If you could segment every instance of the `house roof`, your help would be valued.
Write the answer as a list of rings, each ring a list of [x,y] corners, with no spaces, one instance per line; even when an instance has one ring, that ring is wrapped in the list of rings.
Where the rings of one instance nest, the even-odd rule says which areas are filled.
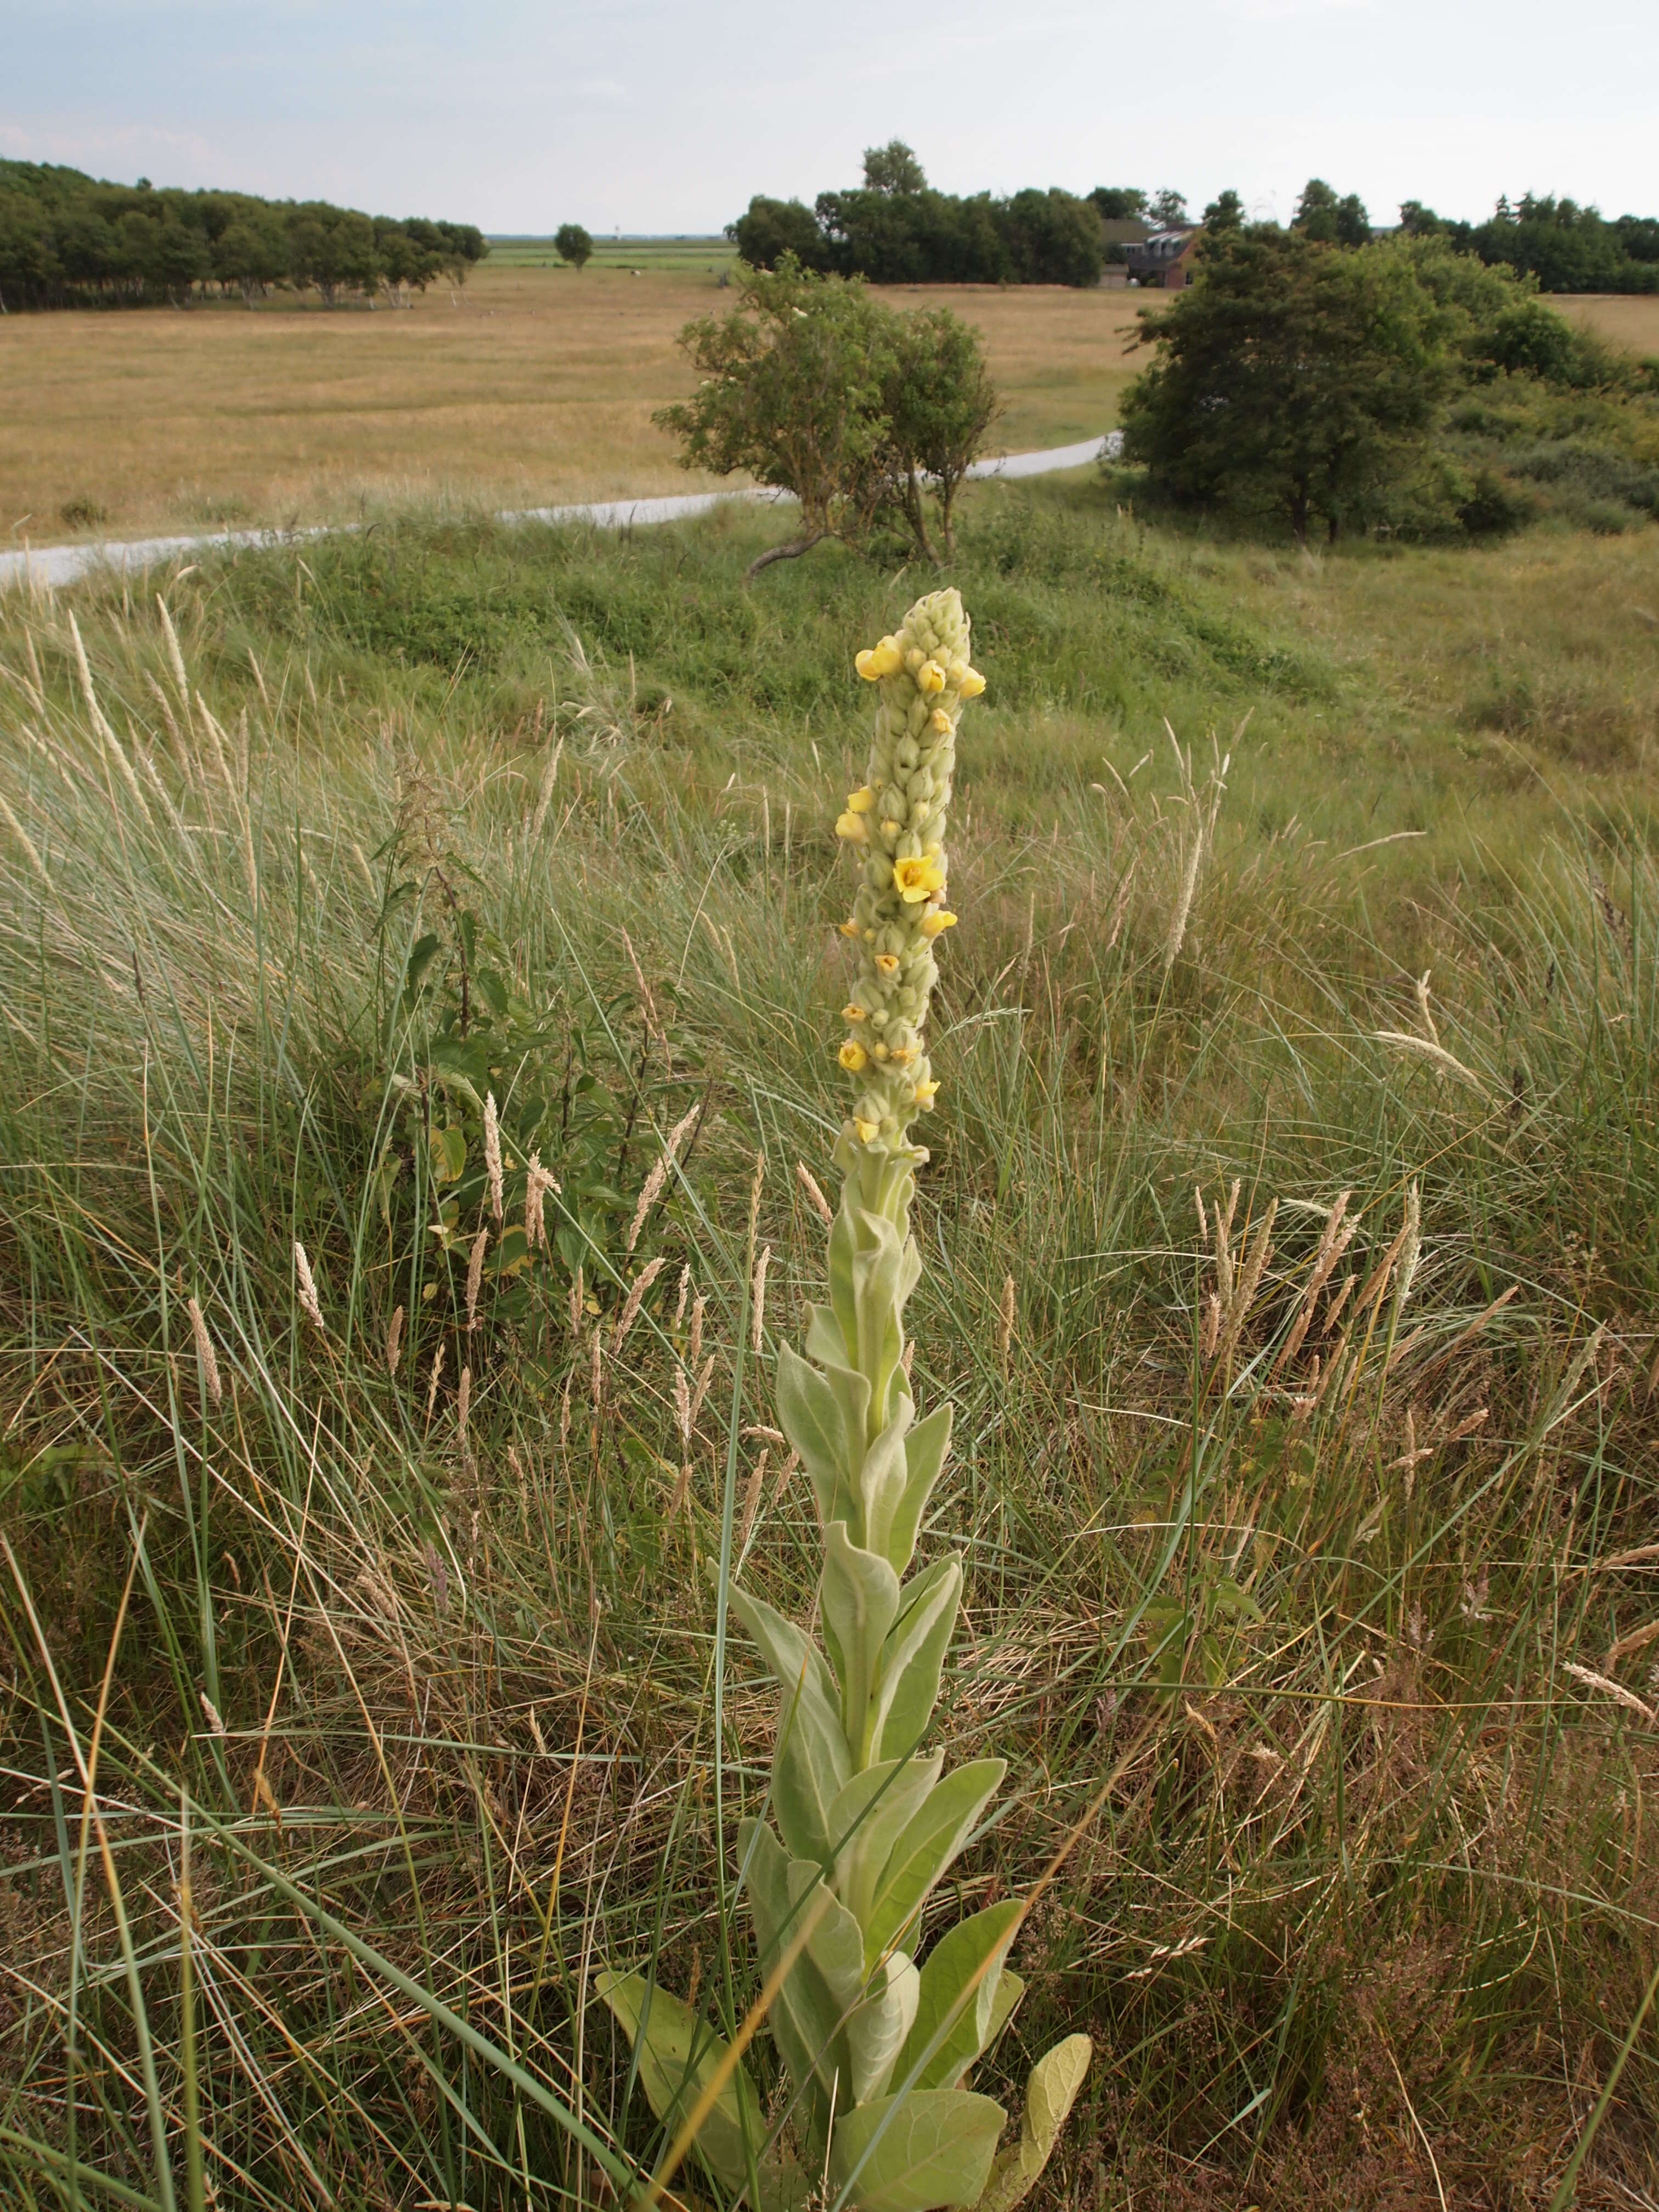
[[[1183,226],[1155,231],[1141,241],[1127,245],[1126,254],[1130,266],[1141,268],[1166,267],[1181,259],[1202,234],[1200,226]]]

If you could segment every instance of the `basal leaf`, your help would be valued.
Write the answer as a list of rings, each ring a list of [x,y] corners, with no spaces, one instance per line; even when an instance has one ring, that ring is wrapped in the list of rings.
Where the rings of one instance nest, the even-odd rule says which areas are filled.
[[[980,2204],[977,2212],[1010,2212],[1025,2197],[1042,2173],[1087,2072],[1093,2050],[1089,2037],[1078,2033],[1058,2044],[1031,2069],[1019,2139],[997,2158]]]
[[[902,2100],[890,2095],[850,2110],[836,2125],[830,2165],[836,2191],[848,2188],[861,2212],[934,2212],[935,2208],[976,2205],[987,2181],[1005,2118],[1002,2108],[988,2098],[957,2089],[917,2092]]]
[[[684,2124],[727,2051],[725,2042],[676,1996],[651,1984],[639,1973],[618,1975],[605,1970],[596,1978],[595,1990],[621,2024],[636,2053],[639,2075],[654,2115],[672,2135]],[[748,2175],[744,2136],[746,2125],[750,2145],[757,2158],[768,2132],[754,2089],[740,2061],[723,2086],[696,2136],[696,2149],[717,2179],[728,2189],[739,2188]]]

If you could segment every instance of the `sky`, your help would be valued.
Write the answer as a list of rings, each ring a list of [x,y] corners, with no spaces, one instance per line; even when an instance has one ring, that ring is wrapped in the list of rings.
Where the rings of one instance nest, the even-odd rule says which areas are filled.
[[[1191,0],[1162,16],[1121,0],[0,0],[0,155],[65,163],[112,179],[331,199],[380,213],[444,216],[495,232],[544,234],[568,220],[599,233],[710,233],[734,217],[755,191],[804,198],[860,179],[862,149],[898,136],[915,148],[933,183],[951,191],[1125,183],[1182,190],[1194,210],[1230,185],[1257,216],[1286,217],[1310,174],[1360,194],[1377,222],[1412,197],[1457,217],[1483,217],[1501,192],[1567,192],[1607,212],[1659,212],[1659,0]]]

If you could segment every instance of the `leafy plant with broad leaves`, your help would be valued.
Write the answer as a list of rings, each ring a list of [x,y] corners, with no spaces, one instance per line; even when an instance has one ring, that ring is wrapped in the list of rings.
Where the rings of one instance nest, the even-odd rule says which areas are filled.
[[[948,1768],[942,1747],[926,1748],[963,1589],[963,1564],[950,1550],[912,1572],[926,1510],[945,1466],[952,1419],[948,1402],[917,1419],[902,1316],[923,1266],[909,1218],[923,1149],[909,1141],[909,1124],[938,1091],[921,1043],[939,933],[950,925],[943,842],[961,705],[985,687],[970,664],[968,623],[953,590],[917,602],[900,633],[858,656],[859,672],[879,689],[879,708],[868,777],[836,826],[860,858],[861,884],[844,932],[860,953],[839,1061],[859,1085],[835,1152],[843,1188],[829,1237],[829,1303],[811,1305],[803,1353],[784,1346],[775,1370],[778,1418],[813,1483],[824,1544],[816,1613],[822,1642],[750,1589],[732,1589],[730,1600],[781,1687],[769,1818],[745,1819],[738,1839],[773,2041],[793,2090],[784,2119],[769,2130],[743,2058],[684,2003],[639,1973],[605,1973],[599,1990],[635,2046],[640,2078],[656,2115],[727,2192],[769,2212],[801,2205],[826,2178],[830,2204],[890,2212],[957,2205],[1009,2212],[1040,2175],[1090,2062],[1088,2038],[1066,2038],[1032,2070],[1019,2136],[999,2154],[1004,2109],[971,2086],[971,2075],[1018,2003],[1023,1984],[1006,1963],[1025,1905],[1006,1899],[960,1921],[917,1959],[927,1899],[969,1840],[1006,1769],[995,1757]]]

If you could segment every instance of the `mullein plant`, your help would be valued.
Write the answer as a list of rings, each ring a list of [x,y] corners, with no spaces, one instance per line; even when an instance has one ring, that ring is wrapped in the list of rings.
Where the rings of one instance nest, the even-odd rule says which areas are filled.
[[[902,1310],[923,1266],[909,1224],[916,1168],[929,1157],[909,1133],[939,1089],[924,1045],[939,936],[951,926],[944,842],[962,705],[983,691],[958,593],[950,589],[918,600],[900,630],[856,657],[879,702],[868,773],[836,826],[860,863],[860,886],[842,933],[857,949],[857,969],[838,1057],[855,1091],[834,1153],[843,1186],[829,1236],[829,1303],[809,1306],[804,1356],[784,1345],[775,1370],[778,1419],[811,1479],[823,1536],[816,1620],[821,1641],[750,1591],[730,1598],[782,1692],[766,1818],[742,1823],[738,1851],[760,1956],[762,1996],[732,2049],[676,1999],[637,1974],[604,1976],[599,1990],[633,2041],[640,2079],[678,2149],[690,2146],[728,2195],[770,2211],[812,2202],[884,2212],[966,2205],[1001,2212],[1020,2202],[1042,2171],[1090,2062],[1089,2039],[1070,2036],[1033,2069],[1019,2135],[999,2153],[1005,2111],[968,2086],[970,2070],[1009,2020],[1023,1985],[1006,1961],[1024,1910],[1018,1899],[994,1904],[936,1937],[918,1965],[928,1897],[969,1840],[1006,1771],[1001,1759],[979,1758],[947,1771],[943,1749],[926,1747],[963,1589],[963,1565],[951,1551],[911,1574],[919,1531],[947,1455],[950,1404],[916,1418]],[[793,2089],[769,2130],[739,2054],[763,2004]]]

